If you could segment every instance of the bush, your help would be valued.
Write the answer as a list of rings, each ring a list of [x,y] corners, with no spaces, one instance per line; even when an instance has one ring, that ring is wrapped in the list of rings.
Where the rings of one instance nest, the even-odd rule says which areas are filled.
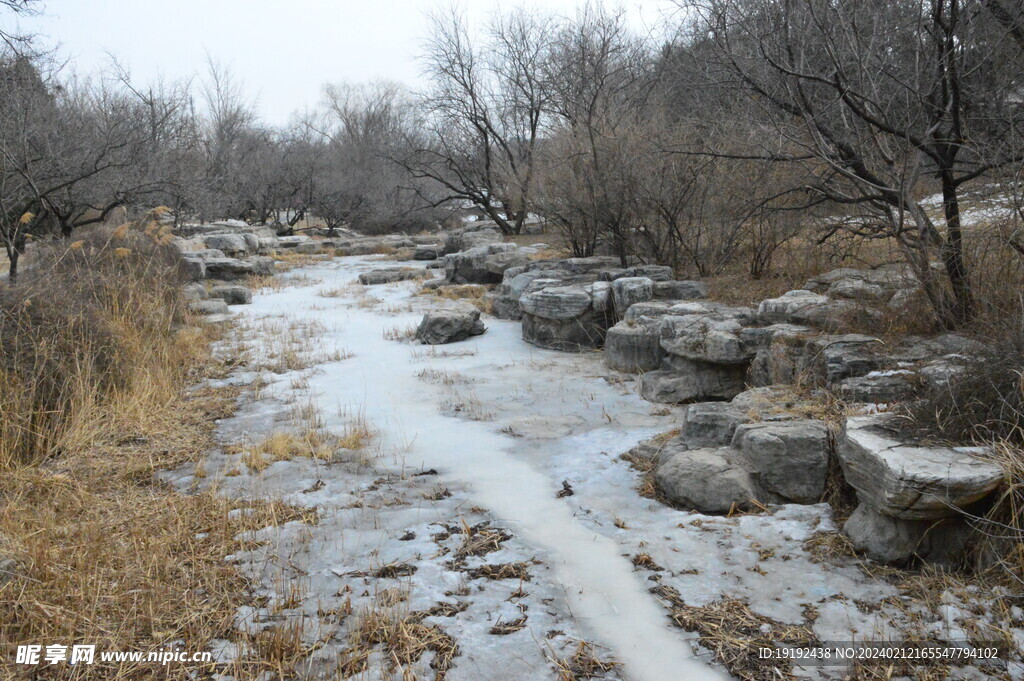
[[[188,351],[174,334],[186,319],[186,307],[179,288],[184,279],[168,243],[170,235],[152,224],[132,223],[115,229],[96,227],[75,242],[40,243],[32,252],[32,265],[23,272],[17,283],[0,288],[0,398],[0,470],[41,459],[73,445],[100,428],[96,408],[123,397],[125,404],[140,408],[170,386],[173,375],[188,369],[182,355]]]
[[[985,349],[973,357],[966,358],[964,368],[951,379],[945,387],[932,391],[910,407],[910,419],[918,426],[933,432],[948,440],[959,442],[1000,440],[1024,445],[1024,317],[1020,313],[984,334]]]

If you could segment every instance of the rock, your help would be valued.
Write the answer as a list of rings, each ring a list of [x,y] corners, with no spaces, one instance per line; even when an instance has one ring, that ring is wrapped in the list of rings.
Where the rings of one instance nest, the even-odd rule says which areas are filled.
[[[639,265],[630,267],[624,268],[618,273],[611,280],[622,278],[646,278],[656,282],[669,282],[672,278],[674,273],[672,268],[668,266],[656,265]]]
[[[182,288],[184,298],[188,301],[200,301],[208,299],[210,297],[205,285],[199,282],[194,282],[184,285]]]
[[[1004,478],[1004,473],[1000,466],[977,457],[986,449],[974,447],[919,446],[903,442],[887,425],[888,421],[879,415],[849,418],[837,452],[847,482],[857,490],[861,501],[884,515],[910,520],[932,519],[952,516],[986,496],[998,487]]]
[[[757,317],[759,322],[766,325],[780,323],[788,323],[793,322],[795,316],[812,308],[829,304],[829,299],[825,296],[805,290],[792,290],[777,298],[763,300],[758,306]]]
[[[480,320],[480,311],[475,309],[461,309],[457,310],[442,310],[427,313],[423,318],[416,332],[416,338],[424,344],[432,345],[443,344],[461,341],[473,336],[483,334],[486,328]]]
[[[413,259],[419,261],[429,261],[439,258],[443,250],[442,246],[435,244],[431,244],[427,245],[418,245],[414,251]]]
[[[610,307],[610,285],[606,282],[596,282],[587,286],[553,287],[545,288],[524,294],[520,301],[523,312],[522,332],[524,340],[532,344],[551,349],[567,351],[579,351],[602,346],[611,320]]]
[[[212,287],[210,291],[210,297],[222,299],[229,305],[251,304],[253,294],[251,289],[247,287],[239,285],[221,285]]]
[[[664,353],[660,344],[660,331],[657,324],[648,320],[637,323],[620,322],[608,330],[605,338],[604,349],[605,363],[611,368],[622,372],[639,373],[659,369]]]
[[[550,287],[526,294],[521,298],[520,303],[524,313],[537,317],[554,320],[560,320],[576,318],[590,310],[593,302],[590,292],[580,287]]]
[[[250,249],[248,244],[243,236],[239,234],[212,234],[205,236],[204,241],[207,248],[221,250],[227,257],[243,257],[250,254]]]
[[[229,258],[212,258],[205,261],[207,277],[228,281],[240,279],[252,275],[262,275],[271,274],[274,269],[274,262],[271,258],[258,256],[241,260]]]
[[[259,254],[260,250],[260,237],[253,233],[246,232],[241,235],[245,242],[246,246],[246,252],[249,254]]]
[[[450,254],[468,250],[476,247],[499,243],[503,240],[500,233],[493,229],[479,229],[475,231],[458,231],[451,233],[447,238],[443,250],[444,255]]]
[[[896,518],[878,513],[868,505],[861,503],[843,526],[844,533],[849,536],[855,549],[872,559],[886,564],[905,565],[917,560],[953,567],[962,558],[970,533],[970,526],[961,518],[945,518],[934,520],[912,520]]]
[[[902,370],[868,372],[865,376],[844,379],[838,383],[838,392],[843,399],[848,402],[859,402],[875,404],[889,404],[903,401],[913,398],[917,390],[917,385],[914,372]]]
[[[737,449],[744,468],[752,474],[758,487],[791,502],[808,504],[820,501],[824,491],[830,455],[829,432],[824,422],[816,420],[800,420],[772,423],[751,423],[738,425],[731,445]]]
[[[293,235],[291,236],[282,236],[277,238],[279,247],[283,249],[296,249],[301,245],[311,243],[311,237],[304,235]]]
[[[504,243],[495,243],[451,254],[445,256],[446,279],[451,283],[466,284],[496,284],[501,282],[505,271],[511,268],[524,265],[530,261],[529,255],[531,251],[520,249],[514,244]]]
[[[828,385],[833,385],[846,378],[866,375],[872,371],[884,368],[884,360],[880,353],[884,345],[879,339],[859,334],[846,334],[844,335],[825,335],[809,338],[805,350],[808,367],[816,370]]]
[[[186,277],[191,281],[198,281],[206,278],[206,266],[205,261],[199,258],[185,257],[180,262],[180,266]]]
[[[422,269],[409,267],[394,267],[374,270],[359,275],[358,279],[360,283],[367,286],[372,285],[379,285],[411,280],[429,278],[429,273]]]
[[[669,354],[691,360],[718,364],[745,365],[755,356],[756,348],[747,347],[740,339],[739,333],[743,325],[734,318],[723,317],[717,314],[690,314],[681,316],[669,315],[661,318],[661,345]]]
[[[232,313],[225,313],[223,314],[209,314],[199,317],[200,324],[209,325],[217,325],[217,326],[230,324],[234,317]]]
[[[305,241],[307,242],[302,242],[295,245],[294,249],[297,254],[310,255],[320,254],[323,250],[321,242],[315,241]]]
[[[731,403],[721,402],[702,402],[689,405],[684,412],[679,438],[692,448],[711,447],[720,447],[729,445],[732,441],[738,426],[751,420],[743,412]]]
[[[656,301],[633,304],[625,314],[624,321],[631,322],[636,322],[645,318],[653,318],[665,316],[670,314],[671,304],[666,302]],[[660,335],[660,326],[659,328],[659,337]]]
[[[224,301],[220,299],[210,299],[208,300],[194,301],[189,304],[189,310],[195,314],[206,315],[225,314],[229,312],[228,304]]]
[[[681,300],[702,299],[707,297],[708,293],[707,285],[702,282],[685,280],[683,281],[654,281],[653,288],[653,294],[656,299]]]
[[[16,559],[9,557],[0,556],[0,589],[8,583],[21,576],[21,571],[18,563]]]
[[[655,485],[670,503],[683,508],[696,510],[703,513],[726,513],[734,509],[739,510],[749,508],[757,495],[749,474],[730,460],[729,455],[733,452],[728,448],[714,449],[699,449],[681,452],[662,458],[654,473]]]
[[[611,288],[614,311],[618,319],[622,319],[629,307],[637,303],[650,301],[653,297],[653,281],[645,277],[622,277],[611,282]]]
[[[678,404],[718,399],[728,400],[744,390],[745,368],[737,365],[719,365],[676,358],[670,358],[670,368],[647,372],[640,377],[640,393],[643,398],[652,402]]]

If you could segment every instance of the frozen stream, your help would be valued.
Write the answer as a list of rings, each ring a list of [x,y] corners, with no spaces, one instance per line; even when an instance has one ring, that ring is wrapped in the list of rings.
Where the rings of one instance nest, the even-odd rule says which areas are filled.
[[[437,603],[459,603],[460,615],[427,618],[456,639],[460,652],[445,679],[556,679],[550,660],[567,657],[576,641],[585,640],[622,665],[601,678],[639,681],[729,679],[702,647],[695,655],[687,633],[671,625],[666,607],[649,592],[653,584],[674,588],[688,605],[701,606],[724,597],[742,599],[754,612],[778,622],[806,624],[822,639],[845,640],[886,631],[886,619],[859,607],[893,596],[894,590],[849,565],[827,565],[810,554],[803,543],[817,532],[834,530],[827,506],[784,506],[770,514],[715,518],[669,509],[636,493],[637,475],[617,456],[640,440],[674,427],[680,413],[640,400],[631,382],[606,371],[599,353],[571,354],[540,350],[521,341],[519,323],[485,318],[488,330],[483,336],[434,349],[394,338],[444,301],[417,295],[418,281],[365,288],[352,283],[361,271],[403,263],[343,258],[287,274],[294,285],[255,297],[252,305],[237,308],[250,347],[270,355],[281,343],[282,324],[317,329],[306,342],[325,353],[344,352],[310,366],[265,376],[264,391],[219,428],[224,442],[251,443],[282,426],[289,408],[313,398],[325,427],[339,434],[364,419],[376,433],[372,453],[356,461],[326,464],[306,458],[276,461],[259,472],[246,467],[236,449],[210,455],[203,478],[181,470],[174,481],[181,487],[216,484],[221,493],[250,498],[270,496],[318,510],[319,522],[311,527],[295,522],[264,531],[265,546],[235,557],[265,583],[269,606],[239,613],[239,625],[257,630],[285,617],[302,617],[318,645],[310,671],[327,675],[350,639],[350,619],[332,625],[323,618],[345,599],[359,607],[393,582],[409,592],[404,607],[425,609]],[[451,567],[449,531],[437,535],[437,527],[469,526],[482,521],[509,531],[511,537],[489,554],[469,559],[468,566],[519,561],[532,565],[530,582],[480,579]],[[366,569],[396,563],[411,566],[400,577],[371,580]],[[302,584],[302,597],[285,599],[279,593],[282,579]],[[358,678],[389,678],[383,658]],[[636,568],[630,557],[643,553],[657,565],[657,572]],[[521,620],[520,630],[498,637],[491,626]],[[813,668],[806,675],[824,679],[840,669]],[[426,655],[416,678],[430,678]],[[565,482],[575,494],[557,497]],[[252,381],[243,370],[230,380]]]

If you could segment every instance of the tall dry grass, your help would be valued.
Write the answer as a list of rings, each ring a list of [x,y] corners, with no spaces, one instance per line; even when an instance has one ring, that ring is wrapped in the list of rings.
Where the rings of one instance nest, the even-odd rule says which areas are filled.
[[[0,472],[82,446],[100,434],[110,413],[141,425],[180,388],[183,377],[206,351],[193,330],[185,328],[186,306],[179,287],[183,281],[165,229],[143,222],[90,230],[76,241],[37,245],[32,268],[24,272],[17,283],[0,287],[0,410]]]
[[[248,584],[225,556],[240,549],[239,534],[296,518],[297,511],[278,502],[244,504],[217,495],[177,493],[156,481],[156,472],[198,458],[213,445],[214,420],[233,412],[237,389],[185,391],[205,376],[224,376],[228,365],[219,365],[209,356],[209,332],[193,327],[180,292],[181,279],[167,231],[146,220],[113,228],[96,228],[70,243],[36,244],[31,267],[15,285],[0,284],[0,566],[0,677],[55,679],[190,679],[213,672],[209,665],[123,663],[21,667],[14,665],[14,648],[20,644],[95,644],[98,651],[207,650],[213,638],[239,638],[233,623],[238,606],[252,599]],[[233,666],[234,678],[253,678],[272,667],[266,658],[252,658]]]

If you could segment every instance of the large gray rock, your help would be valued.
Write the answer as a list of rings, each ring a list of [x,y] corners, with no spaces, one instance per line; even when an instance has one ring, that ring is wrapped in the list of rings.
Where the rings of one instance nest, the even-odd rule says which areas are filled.
[[[239,285],[220,285],[211,287],[209,294],[211,298],[216,298],[224,300],[228,305],[251,304],[253,294],[251,289],[247,287]]]
[[[868,300],[874,302],[886,302],[899,290],[913,289],[918,286],[918,280],[909,266],[902,264],[894,264],[868,270],[841,268],[814,277],[806,282],[803,288],[816,292],[825,294],[835,298],[845,298],[857,300]]]
[[[553,350],[576,351],[602,347],[611,321],[609,283],[597,282],[585,287],[553,287],[527,293],[519,300],[523,312],[522,331],[524,340],[535,345]]]
[[[620,371],[632,373],[640,373],[658,369],[661,365],[664,354],[660,344],[660,330],[657,324],[649,320],[632,323],[623,321],[608,329],[605,340],[604,351],[605,362],[610,368]]]
[[[925,446],[904,443],[888,425],[889,421],[880,415],[849,418],[838,448],[839,459],[847,482],[857,490],[861,501],[884,515],[910,520],[932,519],[953,516],[960,510],[982,499],[998,487],[1004,478],[1004,471],[997,465],[979,458],[984,448]]]
[[[240,234],[211,234],[204,237],[205,244],[207,248],[221,250],[227,257],[243,257],[250,254],[250,250],[249,245],[244,237]]]
[[[662,456],[654,474],[655,485],[667,500],[674,505],[687,509],[694,509],[703,513],[721,513],[749,508],[752,500],[758,496],[750,476],[744,469],[731,460],[732,450],[728,448],[709,448],[679,452],[667,457]]]
[[[733,440],[737,427],[750,421],[749,417],[731,403],[723,402],[703,402],[690,405],[685,409],[680,429],[679,438],[692,448],[728,446]]]
[[[902,565],[917,561],[949,566],[954,566],[962,559],[970,533],[970,527],[961,517],[926,520],[909,520],[880,514],[868,505],[860,504],[843,526],[843,530],[850,538],[855,549],[872,559],[883,563]]]
[[[789,323],[794,321],[795,316],[812,308],[829,304],[829,299],[825,296],[805,290],[795,290],[788,292],[777,298],[763,300],[758,306],[757,317],[759,322],[766,325],[780,323]]]
[[[457,342],[483,333],[487,329],[480,320],[480,312],[475,309],[459,309],[455,310],[442,310],[427,313],[423,318],[416,332],[416,338],[424,344],[433,345]]]
[[[673,280],[665,281],[659,281],[655,280],[653,286],[653,294],[656,299],[669,300],[686,300],[707,298],[708,292],[707,284],[699,281],[683,280],[677,281]]]
[[[640,393],[643,398],[652,402],[678,404],[711,400],[727,400],[742,392],[745,386],[745,368],[741,365],[725,365],[694,361],[681,358],[667,358],[665,365],[669,368],[647,372],[640,377]]]
[[[443,250],[443,254],[449,254],[467,250],[481,246],[499,243],[502,241],[502,235],[497,231],[493,229],[479,229],[474,231],[462,230],[451,233],[447,238]]]
[[[743,325],[736,317],[711,314],[669,315],[661,318],[661,345],[669,354],[691,360],[718,364],[737,365],[746,365],[755,356],[756,348],[749,347],[741,341],[740,335]]]
[[[208,299],[210,296],[206,286],[200,282],[194,282],[184,285],[182,288],[183,295],[186,301],[200,301]]]
[[[241,279],[251,275],[267,275],[274,272],[274,262],[271,258],[256,256],[242,260],[230,258],[211,258],[205,260],[206,277],[228,281]]]
[[[201,315],[206,315],[225,314],[229,312],[228,304],[224,301],[220,299],[207,299],[209,300],[194,301],[189,304],[189,308],[193,313]]]
[[[904,401],[914,397],[918,389],[918,383],[917,376],[914,372],[906,370],[891,370],[893,371],[871,372],[864,376],[844,379],[837,385],[840,396],[847,402],[857,402],[879,404],[888,404]]]
[[[450,283],[465,284],[496,284],[501,282],[505,271],[511,268],[524,265],[530,261],[531,250],[518,248],[515,244],[505,243],[497,243],[477,247],[461,252],[445,255],[446,278]]]
[[[180,268],[188,280],[193,281],[198,281],[206,278],[206,264],[203,259],[196,257],[183,257],[180,262]]]
[[[414,251],[413,259],[419,261],[428,261],[438,259],[443,251],[443,247],[437,244],[426,244],[422,245],[418,245]]]
[[[359,282],[364,285],[378,285],[419,279],[430,278],[430,274],[424,270],[418,268],[406,267],[394,267],[390,268],[379,269],[360,274],[358,277]]]
[[[823,422],[815,420],[792,421],[742,424],[737,426],[732,445],[739,453],[739,458],[744,468],[752,474],[759,488],[792,502],[808,504],[819,502],[824,491],[830,455],[830,440],[828,430]]]
[[[623,277],[611,281],[612,298],[616,317],[622,319],[629,308],[636,303],[647,302],[653,298],[653,281],[646,277]]]

